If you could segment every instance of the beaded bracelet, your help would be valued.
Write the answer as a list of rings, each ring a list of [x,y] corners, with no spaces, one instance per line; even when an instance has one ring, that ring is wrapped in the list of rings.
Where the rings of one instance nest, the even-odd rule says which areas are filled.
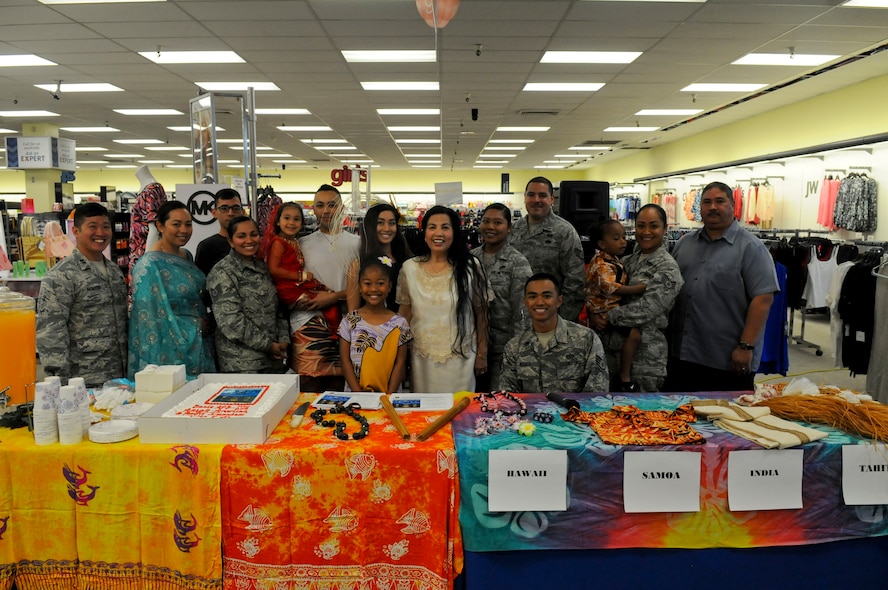
[[[523,416],[527,414],[527,407],[525,402],[516,396],[506,391],[496,391],[498,392],[480,393],[473,399],[480,402],[480,408],[482,412],[492,413],[495,411],[504,416],[514,415]],[[501,408],[501,404],[498,399],[500,397],[504,400],[509,400],[517,404],[517,409],[513,411],[505,411]],[[495,410],[489,407],[490,400],[494,401]]]
[[[361,440],[369,435],[369,423],[365,417],[357,413],[356,409],[360,408],[359,404],[353,403],[346,406],[338,402],[329,411],[331,415],[336,414],[343,413],[352,418],[360,424],[360,430],[351,435],[353,440]],[[333,427],[335,436],[339,439],[344,441],[349,439],[349,434],[345,432],[346,424],[344,421],[338,421],[331,419],[323,419],[328,410],[321,409],[317,409],[309,415],[318,425],[325,427]]]
[[[537,422],[546,423],[552,423],[554,420],[554,415],[550,413],[540,411],[533,414],[532,419]]]

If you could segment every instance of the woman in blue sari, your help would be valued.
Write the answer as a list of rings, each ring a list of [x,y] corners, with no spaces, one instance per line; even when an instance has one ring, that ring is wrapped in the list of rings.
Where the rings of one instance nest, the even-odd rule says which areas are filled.
[[[129,356],[128,367],[130,379],[147,365],[185,365],[188,378],[192,379],[205,372],[215,372],[216,366],[209,327],[207,307],[202,297],[206,287],[206,276],[194,265],[192,254],[183,247],[192,236],[192,218],[183,202],[169,201],[159,208],[155,224],[160,235],[158,242],[138,261],[132,272],[133,291],[129,331]]]

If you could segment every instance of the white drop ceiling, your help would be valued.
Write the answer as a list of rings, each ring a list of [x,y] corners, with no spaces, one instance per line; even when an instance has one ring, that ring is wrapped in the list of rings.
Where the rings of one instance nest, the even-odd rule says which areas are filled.
[[[410,169],[409,153],[440,154],[442,169],[467,169],[476,166],[490,140],[533,139],[501,165],[506,169],[530,169],[549,159],[580,168],[693,134],[888,72],[888,51],[872,52],[888,42],[888,9],[844,8],[842,0],[785,0],[770,2],[710,0],[700,3],[555,0],[463,0],[453,20],[437,33],[420,17],[416,0],[172,0],[154,3],[45,5],[35,0],[1,0],[0,5],[0,55],[35,54],[59,65],[0,68],[0,111],[47,110],[60,116],[24,120],[63,127],[112,126],[120,133],[59,133],[76,140],[79,147],[100,147],[108,151],[78,152],[78,160],[139,165],[147,160],[189,164],[190,134],[167,127],[189,125],[188,102],[200,92],[195,82],[272,82],[281,90],[256,93],[256,108],[303,108],[311,114],[258,116],[257,141],[292,166],[337,166],[348,159],[366,159],[385,169]],[[688,93],[680,89],[695,83],[750,83],[779,85],[864,53],[874,54],[724,110],[720,108],[746,96],[742,93]],[[157,65],[137,53],[139,51],[234,50],[246,63],[207,65]],[[545,51],[640,51],[642,55],[630,64],[573,64],[539,63]],[[436,63],[346,63],[341,50],[437,50]],[[822,66],[750,66],[730,64],[750,53],[828,54],[842,56]],[[124,92],[60,94],[60,101],[35,84],[57,84],[110,83]],[[362,81],[438,81],[440,91],[366,91]],[[527,83],[604,83],[598,92],[523,92]],[[719,112],[663,132],[689,116],[637,116],[641,109],[690,109]],[[379,116],[377,108],[440,108],[440,116]],[[156,139],[183,151],[149,151],[140,146],[115,143],[114,139]],[[222,114],[220,138],[239,139],[242,135],[238,116]],[[345,139],[354,153],[328,148],[321,152],[302,140]],[[176,109],[184,115],[124,116],[113,109]],[[614,151],[577,153],[573,145],[611,143]],[[440,126],[440,132],[389,131],[388,126]],[[546,132],[497,132],[501,126],[550,127]],[[19,132],[23,119],[0,116],[0,127]],[[332,131],[280,131],[280,126],[328,126]],[[647,132],[604,132],[607,127],[652,127],[661,129]],[[442,144],[400,143],[396,140],[438,138]],[[242,154],[221,146],[222,158],[239,160]],[[281,166],[264,154],[259,163],[263,169]]]

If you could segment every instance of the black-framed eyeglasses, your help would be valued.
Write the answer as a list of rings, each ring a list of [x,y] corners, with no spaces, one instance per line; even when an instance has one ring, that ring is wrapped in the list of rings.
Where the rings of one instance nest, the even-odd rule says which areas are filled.
[[[221,205],[215,208],[224,213],[231,211],[235,213],[239,213],[243,211],[243,206],[239,205],[235,205],[231,206],[227,205]]]

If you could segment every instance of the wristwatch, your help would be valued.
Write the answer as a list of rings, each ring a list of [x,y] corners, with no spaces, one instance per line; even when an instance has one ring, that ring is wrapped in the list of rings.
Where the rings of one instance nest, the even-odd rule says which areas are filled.
[[[740,341],[737,346],[739,348],[742,350],[746,351],[750,351],[754,350],[755,346],[751,344],[747,343],[743,341]]]

